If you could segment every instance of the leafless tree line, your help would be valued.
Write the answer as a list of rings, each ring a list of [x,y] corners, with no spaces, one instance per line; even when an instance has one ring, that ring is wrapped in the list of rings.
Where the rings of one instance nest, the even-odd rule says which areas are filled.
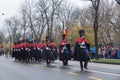
[[[6,29],[8,33],[12,40],[12,41],[16,41],[22,39],[24,39],[30,37],[41,40],[42,36],[42,35],[49,36],[53,38],[59,38],[56,36],[60,34],[59,33],[63,28],[62,24],[64,23],[65,26],[69,28],[69,27],[73,27],[75,24],[79,24],[80,25],[85,29],[89,27],[93,28],[95,15],[94,7],[91,5],[88,7],[82,9],[78,7],[77,8],[71,5],[66,5],[66,0],[41,0],[35,1],[29,0],[25,0],[25,3],[21,6],[20,13],[19,15],[6,19],[5,23],[6,25]],[[101,44],[107,45],[107,44],[111,43],[115,45],[120,45],[120,44],[118,44],[120,41],[120,36],[119,31],[120,33],[120,11],[119,0],[115,0],[118,1],[118,5],[115,1],[110,2],[107,0],[101,0],[97,14],[98,18],[98,29],[97,33],[98,37],[98,43]]]

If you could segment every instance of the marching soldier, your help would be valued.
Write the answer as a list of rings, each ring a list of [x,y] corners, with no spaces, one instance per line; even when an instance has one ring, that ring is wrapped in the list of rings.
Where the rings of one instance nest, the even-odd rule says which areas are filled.
[[[38,58],[37,52],[38,52],[36,43],[33,43],[33,57],[35,62],[37,62]]]
[[[54,40],[50,40],[50,44],[49,45],[53,54],[53,62],[55,59],[56,61],[58,56],[56,44],[52,41]]]
[[[70,58],[70,44],[65,38],[66,35],[64,33],[62,36],[62,41],[60,42],[59,51],[59,57],[60,61],[64,62],[63,63],[63,66],[67,66],[68,65],[68,61]]]
[[[44,43],[45,56],[45,59],[48,67],[49,66],[51,65],[51,61],[55,60],[54,59],[54,55],[53,48],[55,45],[51,42],[49,37],[47,35],[46,39],[46,43]]]
[[[38,62],[40,62],[42,58],[41,54],[42,54],[41,48],[42,50],[42,44],[38,43],[36,44],[37,46],[37,50]]]
[[[16,53],[16,46],[13,46],[12,55],[12,57],[15,57]]]
[[[46,38],[46,43],[44,43],[45,49],[44,47],[45,51],[45,59],[48,67],[49,66],[51,65],[51,60],[50,57],[51,59],[50,54],[51,50],[50,52],[51,49],[49,45],[50,43],[49,37],[47,35]]]
[[[79,33],[80,38],[77,39],[76,42],[74,54],[74,60],[76,60],[80,61],[81,72],[82,70],[83,72],[83,66],[85,69],[89,69],[87,68],[88,62],[90,59],[89,53],[90,49],[90,46],[88,41],[85,37],[85,31],[84,30],[80,30]],[[83,60],[84,62],[84,67],[83,64]]]

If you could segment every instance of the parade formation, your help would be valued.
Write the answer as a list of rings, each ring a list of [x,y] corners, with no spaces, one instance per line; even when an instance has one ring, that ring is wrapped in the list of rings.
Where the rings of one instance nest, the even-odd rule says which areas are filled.
[[[28,39],[19,41],[14,43],[12,55],[12,57],[14,57],[16,61],[29,62],[38,62],[45,61],[47,65],[47,66],[51,66],[51,62],[52,62],[58,59],[63,62],[63,66],[68,66],[68,61],[71,60],[71,50],[70,43],[71,42],[67,41],[66,36],[67,36],[66,34],[62,34],[62,39],[60,43],[59,42],[59,46],[56,46],[56,45],[53,41],[49,36],[46,36],[46,40],[41,43],[40,44],[38,40],[30,40]],[[76,41],[74,53],[74,60],[80,61],[80,67],[82,72],[84,67],[84,69],[88,69],[87,66],[89,60],[91,59],[89,54],[90,50],[90,45],[88,41],[85,37],[85,32],[84,30],[80,30],[79,32],[80,38],[79,37]],[[84,66],[83,64],[84,61]]]
[[[37,40],[35,41],[23,40],[16,43],[15,42],[15,47],[14,45],[13,50],[12,57],[15,57],[15,60],[19,61],[28,62],[40,62],[42,60],[46,60],[47,65],[50,65],[50,61],[53,61],[57,59],[57,54],[56,45],[47,37],[46,36],[46,41],[42,43],[44,44],[40,44]]]

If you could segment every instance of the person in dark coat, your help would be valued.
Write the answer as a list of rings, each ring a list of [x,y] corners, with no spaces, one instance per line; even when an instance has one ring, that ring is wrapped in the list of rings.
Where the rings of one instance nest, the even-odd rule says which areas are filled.
[[[89,69],[87,68],[88,62],[90,59],[89,50],[90,52],[90,45],[88,41],[89,40],[85,38],[85,31],[84,30],[80,30],[79,32],[80,38],[79,37],[76,41],[74,53],[74,60],[80,61],[81,72],[82,70],[83,72],[83,68],[85,69]],[[84,61],[84,66],[83,64]]]
[[[51,51],[53,54],[52,56],[54,57],[52,58],[54,62],[55,59],[56,61],[58,56],[57,49],[56,45],[52,39],[50,41],[49,47],[50,45]]]
[[[65,39],[65,35],[63,33],[62,37],[62,41],[60,42],[59,51],[59,60],[63,62],[63,66],[68,66],[68,60],[70,60],[71,59],[70,54],[70,43]]]
[[[53,60],[54,56],[53,57],[52,47],[50,43],[50,39],[47,35],[46,38],[46,43],[44,43],[45,56],[45,59],[48,67],[49,66],[51,65],[51,61]]]

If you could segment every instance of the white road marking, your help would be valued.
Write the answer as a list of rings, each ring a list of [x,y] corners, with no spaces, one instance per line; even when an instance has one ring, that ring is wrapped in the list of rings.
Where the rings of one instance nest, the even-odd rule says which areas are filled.
[[[106,74],[107,75],[120,77],[120,75],[118,74],[105,72],[92,70],[87,70],[89,71],[97,73]]]
[[[86,70],[88,71],[96,73],[105,74],[107,75],[120,77],[120,74],[111,73],[99,71],[93,70]],[[80,68],[72,67],[68,67],[72,69],[77,69],[78,70],[79,69],[80,71]]]
[[[100,73],[100,74],[110,75],[110,76],[117,76],[117,77],[120,77],[120,74],[115,74],[115,73],[108,73],[108,72],[96,71],[96,70],[86,70],[90,72],[94,72],[94,73]],[[69,67],[69,66],[66,67],[71,68],[71,69],[77,69],[77,70],[80,70],[80,68],[77,68],[77,67]],[[57,66],[60,66],[60,65],[57,65]],[[56,64],[55,64],[56,65]]]
[[[88,70],[86,71],[97,73],[108,75],[113,76],[120,77],[120,74],[111,73],[99,71],[93,70]],[[67,67],[67,68],[80,70],[80,68],[74,67],[65,66]],[[52,63],[52,65],[58,66],[61,67],[62,65]],[[44,63],[43,63],[41,64],[46,64]],[[43,68],[48,68],[46,67],[45,67]]]

